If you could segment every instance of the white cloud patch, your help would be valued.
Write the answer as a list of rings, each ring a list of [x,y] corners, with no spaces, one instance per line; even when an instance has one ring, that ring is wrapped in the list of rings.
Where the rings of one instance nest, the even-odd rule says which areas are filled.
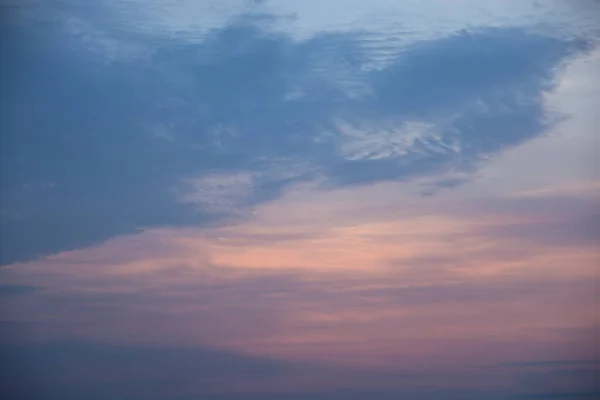
[[[186,193],[181,196],[181,201],[188,203],[193,203],[198,204],[205,212],[220,214],[239,214],[241,208],[251,195],[254,189],[256,176],[250,172],[234,172],[232,173],[221,173],[209,175],[201,178],[185,180],[183,185],[187,187]]]
[[[436,152],[442,152],[450,150],[448,146],[443,144],[440,136],[434,124],[417,121],[407,121],[391,126],[374,129],[370,128],[364,128],[341,121],[336,124],[340,134],[338,141],[339,151],[346,160],[374,160],[404,156],[410,153],[415,154],[420,153],[425,149]]]
[[[299,162],[287,159],[275,159],[273,160],[259,160],[264,162],[265,166],[262,170],[252,171],[241,171],[219,172],[197,178],[187,179],[182,182],[179,191],[179,200],[184,203],[197,204],[202,211],[215,215],[238,216],[244,215],[256,201],[256,197],[266,185],[272,185],[281,182],[298,178],[313,171],[314,167],[310,166],[307,162]]]

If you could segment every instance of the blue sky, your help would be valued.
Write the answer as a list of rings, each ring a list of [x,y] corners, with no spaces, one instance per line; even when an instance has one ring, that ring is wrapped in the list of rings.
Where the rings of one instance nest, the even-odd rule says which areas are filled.
[[[87,398],[94,392],[113,397],[171,399],[213,395],[217,398],[297,398],[304,389],[317,399],[413,396],[417,398],[456,398],[517,398],[563,392],[568,399],[586,391],[597,364],[588,362],[589,332],[597,332],[597,319],[590,314],[598,239],[598,117],[592,106],[600,95],[597,17],[600,11],[597,1],[390,1],[233,1],[108,0],[103,2],[51,1],[3,3],[1,50],[0,227],[4,341],[17,348],[3,353],[25,366],[18,379],[48,385],[48,396]],[[558,359],[567,362],[532,371],[498,366]],[[174,364],[172,373],[144,367],[145,361]],[[138,375],[130,382],[119,368],[122,357]],[[74,365],[84,365],[80,384],[67,377]],[[463,378],[485,364],[480,385]],[[557,374],[560,384],[546,386],[544,374]],[[157,374],[165,380],[164,387],[152,388]],[[446,339],[464,351],[450,352]]]

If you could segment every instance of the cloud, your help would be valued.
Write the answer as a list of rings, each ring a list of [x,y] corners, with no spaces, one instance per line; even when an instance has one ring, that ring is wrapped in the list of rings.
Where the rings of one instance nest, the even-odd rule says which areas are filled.
[[[0,390],[13,398],[36,398],[41,400],[119,397],[131,399],[193,399],[199,397],[218,400],[286,399],[297,400],[308,397],[325,400],[349,399],[366,400],[372,398],[392,399],[397,398],[438,400],[453,399],[583,398],[592,390],[590,370],[553,370],[549,373],[503,374],[504,379],[524,378],[523,389],[508,389],[499,384],[492,394],[473,385],[457,388],[457,382],[464,381],[464,374],[487,381],[490,368],[450,371],[430,369],[411,372],[370,370],[343,368],[254,357],[215,349],[195,347],[139,346],[115,346],[77,341],[7,346],[0,347],[0,354],[4,360]],[[575,384],[560,388],[557,381],[573,380],[575,376]],[[419,387],[419,382],[439,382],[435,387]],[[552,384],[547,380],[539,384],[534,381],[552,377]],[[364,387],[364,382],[370,382],[372,387]],[[10,362],[10,369],[6,368],[6,362]]]
[[[194,398],[194,396],[207,396],[239,391],[243,389],[260,392],[261,385],[269,386],[269,382],[289,379],[299,375],[307,375],[314,380],[321,373],[331,373],[327,368],[249,356],[213,349],[177,347],[139,346],[114,346],[74,341],[70,342],[55,342],[25,345],[21,344],[0,347],[0,354],[3,361],[2,393],[15,398],[65,399],[120,397],[136,399]]]
[[[424,123],[407,121],[398,127],[390,127],[391,130],[379,132],[372,132],[355,128],[342,121],[337,128],[340,133],[340,151],[343,157],[350,161],[361,160],[373,160],[389,158],[394,158],[408,154],[409,151],[421,152],[428,149],[414,149],[415,142],[426,143],[430,140],[436,140],[435,133],[433,127]],[[442,146],[441,150],[445,150]]]
[[[559,199],[541,193],[524,203],[521,197],[464,198],[451,191],[424,198],[399,181],[356,187],[340,187],[327,191],[304,184],[274,200],[257,205],[251,217],[222,226],[152,230],[112,240],[92,248],[68,252],[5,268],[5,282],[43,287],[26,298],[7,300],[8,318],[43,323],[30,333],[37,337],[78,337],[120,343],[130,340],[224,347],[261,355],[352,363],[399,365],[408,362],[453,362],[468,346],[470,362],[483,362],[489,358],[519,359],[526,353],[531,359],[571,345],[569,329],[577,330],[593,322],[591,311],[597,251],[593,232],[584,231],[596,209],[581,206],[593,204],[597,196],[582,200],[576,190]],[[45,321],[29,316],[53,316]],[[456,344],[440,349],[440,342]],[[412,345],[397,348],[398,341]]]
[[[598,251],[598,188],[595,151],[598,51],[592,49],[599,36],[592,24],[594,2],[494,0],[490,2],[431,0],[427,14],[420,2],[375,1],[333,0],[317,7],[314,1],[107,1],[86,4],[62,0],[11,5],[10,16],[0,29],[1,130],[0,147],[0,253],[2,309],[0,358],[16,361],[0,390],[47,389],[48,398],[83,397],[168,398],[265,399],[530,398],[554,396],[577,398],[590,388],[592,373],[585,363],[549,363],[543,360],[589,358],[597,322],[594,312]]]
[[[549,225],[586,220],[588,210],[578,191],[566,191],[557,203],[553,192],[540,192],[524,207],[518,197],[457,198],[451,190],[426,199],[398,181],[355,187],[339,187],[326,192],[306,183],[285,192],[277,199],[257,205],[253,217],[217,227],[149,230],[89,247],[3,268],[3,280],[8,284],[38,286],[38,291],[3,299],[4,319],[18,324],[12,342],[84,341],[108,344],[126,359],[125,365],[153,381],[153,353],[142,351],[144,364],[127,350],[133,345],[159,349],[155,356],[169,366],[161,384],[187,388],[207,381],[235,388],[237,359],[232,361],[232,375],[217,368],[204,381],[188,377],[196,361],[183,362],[163,348],[175,345],[202,351],[218,348],[255,357],[281,359],[292,364],[334,364],[343,370],[313,374],[295,371],[264,377],[277,398],[295,398],[284,387],[297,387],[325,400],[352,394],[359,399],[371,396],[446,399],[451,395],[443,389],[453,385],[455,398],[485,398],[479,388],[496,388],[499,399],[529,393],[557,393],[567,388],[544,385],[544,377],[578,390],[586,390],[587,378],[574,379],[570,371],[536,372],[498,368],[496,364],[567,357],[578,359],[590,356],[591,346],[580,345],[579,337],[595,337],[583,330],[594,325],[596,245],[590,241],[570,240],[571,231],[561,232],[559,237],[545,235]],[[93,357],[81,350],[65,364],[77,364],[79,358]],[[427,391],[433,381],[438,392]]]
[[[298,163],[293,160],[279,159],[275,158],[262,161],[263,166],[259,169],[224,172],[218,172],[194,178],[184,179],[178,190],[178,198],[183,203],[194,204],[204,211],[223,218],[240,217],[247,215],[250,207],[275,197],[282,188],[293,183],[297,183],[314,176],[309,163]]]
[[[38,288],[34,286],[20,285],[12,285],[0,284],[0,297],[9,296],[28,294],[37,290]]]
[[[196,226],[227,221],[233,215],[245,216],[248,208],[277,197],[291,183],[319,179],[326,187],[411,178],[451,170],[471,170],[487,157],[539,135],[547,126],[541,96],[552,87],[556,67],[587,48],[584,41],[546,37],[515,28],[482,28],[428,40],[418,40],[396,49],[383,69],[364,68],[375,57],[361,32],[322,32],[300,41],[272,27],[275,19],[258,18],[255,14],[237,17],[204,33],[201,40],[190,41],[179,35],[169,37],[122,31],[106,12],[65,4],[58,11],[74,17],[84,15],[100,21],[107,37],[135,45],[142,43],[153,49],[143,57],[119,58],[105,64],[72,43],[88,39],[85,32],[75,35],[54,19],[47,24],[34,24],[26,19],[9,28],[14,39],[3,44],[3,80],[12,82],[1,95],[11,103],[3,112],[2,163],[2,264],[89,245],[119,235],[160,226]],[[214,181],[245,176],[244,184],[224,187]],[[119,10],[126,15],[140,4],[134,2]],[[26,188],[53,185],[34,192]],[[149,10],[157,17],[160,6]]]

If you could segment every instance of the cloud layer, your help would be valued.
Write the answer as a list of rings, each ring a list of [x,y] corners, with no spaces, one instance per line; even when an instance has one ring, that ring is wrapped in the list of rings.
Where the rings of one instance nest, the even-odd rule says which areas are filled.
[[[126,1],[80,2],[52,0],[2,4],[0,30],[0,207],[0,393],[23,399],[306,399],[480,399],[589,398],[598,395],[597,301],[600,185],[596,103],[600,100],[598,31],[594,24],[597,2],[474,0],[417,2],[332,0],[326,2],[274,0],[258,1]]]
[[[246,207],[273,198],[290,183],[318,178],[330,186],[403,179],[450,170],[471,171],[485,158],[539,135],[554,120],[543,109],[543,94],[553,87],[556,72],[560,65],[589,47],[585,39],[549,37],[517,27],[475,28],[432,39],[421,39],[389,48],[388,63],[376,69],[367,67],[380,51],[372,47],[368,32],[322,32],[300,41],[275,28],[273,18],[252,13],[240,16],[206,32],[198,42],[182,36],[154,36],[121,29],[110,14],[65,3],[56,12],[71,15],[65,22],[14,17],[3,45],[3,81],[12,82],[4,91],[2,175],[3,211],[3,264],[82,246],[147,227],[196,225],[216,222],[229,214],[242,216]],[[153,50],[144,56],[118,58],[106,63],[80,47],[88,41],[89,28],[76,34],[68,27],[78,18],[115,22],[101,29],[119,44],[143,42]],[[224,192],[214,180],[234,180],[236,187]]]

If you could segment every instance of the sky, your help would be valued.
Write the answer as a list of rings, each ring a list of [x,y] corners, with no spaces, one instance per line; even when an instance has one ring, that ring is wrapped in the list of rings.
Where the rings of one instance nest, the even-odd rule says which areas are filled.
[[[0,395],[15,400],[369,400],[376,399],[475,400],[590,399],[600,395],[599,299],[600,215],[600,27],[600,2],[591,0],[106,0],[2,0],[0,10]]]

